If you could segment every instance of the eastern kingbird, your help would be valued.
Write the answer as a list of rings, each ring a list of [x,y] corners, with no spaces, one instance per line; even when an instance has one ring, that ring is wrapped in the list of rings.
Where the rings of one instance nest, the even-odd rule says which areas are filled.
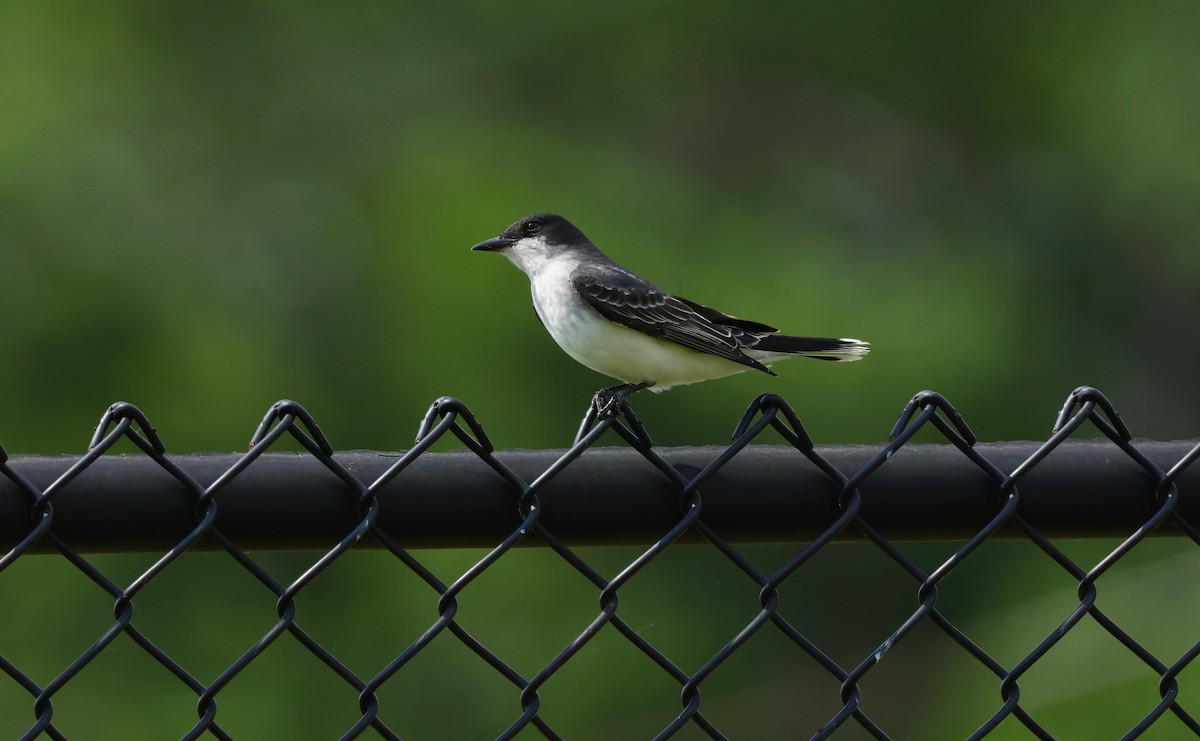
[[[601,391],[595,396],[598,409],[623,400],[626,394],[645,388],[659,393],[672,387],[726,376],[754,369],[773,375],[771,363],[796,355],[831,361],[857,361],[869,352],[869,343],[855,339],[800,337],[776,334],[776,327],[740,319],[667,292],[608,258],[577,228],[560,215],[541,213],[519,219],[500,235],[474,245],[472,250],[499,252],[529,276],[535,313],[558,345],[577,362],[624,383]]]

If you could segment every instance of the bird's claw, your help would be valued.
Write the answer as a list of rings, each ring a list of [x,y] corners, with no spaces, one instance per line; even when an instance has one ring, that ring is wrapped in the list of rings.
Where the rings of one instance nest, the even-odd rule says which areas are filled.
[[[594,394],[588,409],[582,421],[575,440],[577,445],[599,421],[606,419],[616,420],[618,416],[623,416],[638,442],[648,448],[653,446],[648,434],[627,402],[627,397],[636,391],[647,388],[650,384],[622,384],[617,386],[601,389]]]
[[[649,383],[624,383],[616,386],[600,389],[594,394],[591,407],[598,418],[609,416],[616,416],[623,408],[627,411],[626,398],[633,393],[649,387]]]
[[[591,405],[597,417],[615,416],[624,402],[629,392],[619,387],[600,389],[593,395]]]

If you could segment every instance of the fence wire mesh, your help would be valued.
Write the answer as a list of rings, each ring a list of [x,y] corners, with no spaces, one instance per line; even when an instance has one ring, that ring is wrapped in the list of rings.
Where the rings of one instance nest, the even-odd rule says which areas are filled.
[[[662,709],[654,738],[677,736],[723,739],[737,734],[703,702],[705,684],[758,634],[771,633],[791,647],[785,661],[821,668],[825,686],[797,692],[793,703],[805,703],[814,691],[834,698],[834,711],[811,728],[790,727],[791,707],[756,708],[782,717],[780,737],[891,737],[865,697],[863,687],[917,628],[934,629],[950,640],[962,657],[991,676],[996,700],[968,737],[981,738],[1001,727],[1046,740],[1056,735],[1023,700],[1021,682],[1035,665],[1086,624],[1101,630],[1156,679],[1156,695],[1131,727],[1111,728],[1111,735],[1130,739],[1152,730],[1167,738],[1200,733],[1200,723],[1181,701],[1179,677],[1200,652],[1200,641],[1174,655],[1156,655],[1098,606],[1098,580],[1155,532],[1168,530],[1200,546],[1200,530],[1184,515],[1179,480],[1200,455],[1200,445],[1184,445],[1182,455],[1165,466],[1149,457],[1102,393],[1084,386],[1070,394],[1047,441],[1032,444],[1019,465],[1002,467],[986,455],[962,416],[939,394],[922,391],[907,404],[887,439],[853,470],[840,469],[814,443],[794,410],[780,397],[766,393],[753,401],[736,426],[731,444],[694,469],[673,465],[653,443],[627,403],[612,413],[586,415],[573,445],[535,475],[517,475],[465,404],[446,396],[433,404],[419,426],[415,447],[395,456],[383,472],[366,480],[344,463],[309,413],[294,401],[273,404],[252,438],[249,450],[204,484],[171,454],[144,414],[130,403],[116,403],[103,415],[84,456],[54,459],[60,470],[47,484],[20,468],[28,459],[0,452],[0,512],[8,550],[0,561],[0,582],[22,557],[62,559],[112,601],[113,617],[67,665],[37,671],[18,665],[22,646],[0,644],[0,668],[28,699],[31,711],[18,730],[21,739],[64,739],[87,730],[62,726],[60,705],[79,700],[68,688],[118,646],[134,645],[195,698],[195,721],[182,737],[231,739],[238,730],[224,725],[218,702],[237,695],[235,683],[278,644],[288,642],[317,659],[334,682],[357,697],[357,708],[340,737],[407,738],[405,707],[389,710],[380,699],[385,687],[407,671],[428,672],[418,659],[434,645],[454,642],[506,686],[511,708],[496,737],[572,737],[557,725],[546,690],[602,633],[620,635],[649,671],[678,689],[678,706]],[[134,607],[142,593],[187,552],[218,549],[258,583],[261,597],[274,601],[276,620],[215,676],[198,676],[134,623]],[[678,507],[672,523],[619,567],[594,565],[547,524],[553,516],[541,496],[605,436],[644,460],[673,493]],[[306,451],[290,461],[317,462],[342,484],[337,506],[352,513],[335,544],[309,560],[296,578],[281,580],[232,533],[222,495],[286,435]],[[473,476],[486,476],[516,515],[480,558],[446,581],[381,519],[381,494],[386,488],[403,498],[406,473],[442,439],[452,440],[480,464]],[[96,548],[61,533],[56,503],[89,484],[87,475],[123,439],[157,470],[156,486],[173,496],[183,490],[193,521],[149,567],[124,580],[105,573],[83,554]],[[932,568],[924,568],[897,543],[914,534],[881,529],[865,515],[862,489],[888,469],[921,430],[931,430],[989,482],[992,503],[985,520]],[[1070,607],[1015,660],[1001,661],[938,607],[945,585],[989,539],[1018,537],[1043,553],[1075,588]],[[550,658],[529,669],[464,627],[462,598],[480,578],[520,545],[543,545],[598,599],[598,608]],[[372,672],[355,671],[299,620],[299,603],[313,582],[362,542],[383,550],[425,585],[421,593],[371,593],[368,599],[436,603],[436,615],[397,652],[378,657]],[[758,594],[747,618],[701,661],[683,664],[623,616],[617,597],[668,552],[686,540],[701,542]],[[826,480],[831,516],[812,538],[793,538],[783,564],[765,570],[706,515],[704,493],[753,442],[782,442],[787,456],[802,458]],[[917,599],[868,651],[838,662],[781,603],[782,588],[833,542],[852,534],[894,564]],[[1071,558],[1026,516],[1021,487],[1026,479],[1085,424],[1107,441],[1095,465],[1135,467],[1145,486],[1126,495],[1139,501],[1140,517],[1116,545],[1089,564]],[[147,708],[139,706],[119,710],[132,726]],[[93,528],[121,525],[104,519],[101,507]],[[774,522],[760,525],[777,536]],[[936,521],[937,511],[920,515]]]

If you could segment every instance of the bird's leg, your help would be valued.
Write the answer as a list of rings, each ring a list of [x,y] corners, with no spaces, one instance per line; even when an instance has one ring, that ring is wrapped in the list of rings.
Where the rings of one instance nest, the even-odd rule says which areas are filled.
[[[651,447],[652,443],[648,434],[626,401],[627,396],[652,385],[648,383],[631,384],[626,383],[603,389],[596,392],[582,421],[575,440],[576,444],[583,439],[599,420],[605,417],[615,417],[620,414],[625,417],[631,430],[646,448]]]
[[[616,413],[629,395],[638,391],[650,387],[650,383],[643,382],[637,384],[625,383],[599,390],[593,396],[592,405],[599,417],[611,413]]]

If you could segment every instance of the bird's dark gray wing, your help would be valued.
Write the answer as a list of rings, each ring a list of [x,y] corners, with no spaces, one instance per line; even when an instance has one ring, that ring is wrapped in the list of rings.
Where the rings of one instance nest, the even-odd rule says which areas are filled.
[[[645,334],[702,352],[722,357],[774,375],[768,368],[742,352],[743,345],[752,346],[758,339],[747,335],[747,331],[776,331],[766,325],[740,320],[667,293],[648,281],[616,265],[581,265],[571,275],[573,286],[586,303],[607,319]],[[721,317],[732,324],[719,323]]]
[[[674,297],[686,304],[699,314],[713,323],[759,333],[774,333],[780,331],[776,328],[762,323],[741,319],[700,304],[693,302],[678,296]]]

